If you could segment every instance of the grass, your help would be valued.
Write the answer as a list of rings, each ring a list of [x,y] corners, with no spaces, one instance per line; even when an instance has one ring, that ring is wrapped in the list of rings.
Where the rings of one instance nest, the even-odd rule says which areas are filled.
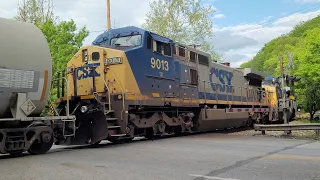
[[[255,136],[265,136],[283,138],[299,139],[310,140],[320,140],[320,136],[316,134],[314,130],[293,130],[291,134],[292,135],[287,135],[282,131],[265,131],[266,135],[262,135],[261,132],[262,131],[256,131],[252,129],[250,130],[241,131],[237,132],[229,133],[227,134],[236,135]],[[289,123],[291,124],[297,124],[316,123],[320,123],[320,121],[313,121],[315,120],[310,121],[309,119],[298,119]]]
[[[305,139],[320,140],[320,136],[316,134],[317,133],[313,130],[294,130],[296,131],[292,131],[292,136],[290,137],[297,139]],[[290,123],[293,124],[298,124],[315,123],[320,123],[320,121],[318,120],[301,119],[299,119]]]

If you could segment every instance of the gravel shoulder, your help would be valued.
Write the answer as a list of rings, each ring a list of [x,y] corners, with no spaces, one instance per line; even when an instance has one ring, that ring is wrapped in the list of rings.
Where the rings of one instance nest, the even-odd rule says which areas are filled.
[[[292,131],[292,135],[285,135],[283,131],[268,131],[264,132],[267,134],[263,135],[262,135],[261,131],[256,131],[253,129],[248,129],[250,130],[245,130],[236,132],[226,133],[230,135],[235,135],[240,136],[238,135],[247,136],[260,136],[273,137],[284,138],[299,139],[303,139],[320,140],[320,136],[316,134],[314,130],[300,130]],[[310,123],[310,121],[305,119],[301,120],[297,120],[290,123],[291,124],[297,124]]]

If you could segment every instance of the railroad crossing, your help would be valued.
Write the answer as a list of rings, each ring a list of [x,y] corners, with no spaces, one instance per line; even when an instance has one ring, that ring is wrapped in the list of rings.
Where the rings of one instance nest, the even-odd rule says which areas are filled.
[[[9,158],[9,156],[0,156],[0,167],[1,179],[10,180],[43,180],[44,178],[48,180],[60,180],[64,179],[73,180],[86,180],[91,179],[98,180],[115,179],[148,180],[152,179],[163,180],[260,180],[312,180],[320,179],[319,165],[320,163],[320,142],[308,140],[299,140],[263,137],[257,137],[242,135],[236,135],[221,133],[209,133],[173,138],[164,138],[153,141],[141,139],[128,144],[111,144],[107,142],[102,142],[99,148],[54,146],[47,154],[43,155],[34,156],[26,154],[25,156],[18,158]]]

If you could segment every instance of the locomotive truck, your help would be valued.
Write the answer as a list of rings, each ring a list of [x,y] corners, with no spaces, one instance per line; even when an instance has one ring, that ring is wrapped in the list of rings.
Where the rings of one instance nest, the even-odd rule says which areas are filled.
[[[34,154],[46,153],[53,144],[98,144],[103,140],[114,142],[130,141],[135,137],[140,136],[151,138],[156,135],[188,133],[237,127],[252,124],[252,122],[266,122],[270,120],[269,111],[270,103],[262,87],[263,75],[250,69],[238,69],[213,61],[209,54],[176,42],[170,39],[140,28],[132,26],[110,30],[99,35],[91,45],[82,47],[67,64],[65,69],[59,71],[56,75],[52,75],[52,63],[47,42],[41,31],[31,24],[0,18],[1,39],[0,50],[1,59],[0,70],[0,153],[20,154],[25,151]],[[45,109],[51,87],[57,88],[57,98],[52,116],[42,116],[41,112]]]

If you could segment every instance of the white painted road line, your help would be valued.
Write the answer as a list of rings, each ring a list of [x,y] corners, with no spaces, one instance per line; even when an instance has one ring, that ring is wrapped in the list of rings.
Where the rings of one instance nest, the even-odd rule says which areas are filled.
[[[191,176],[196,177],[200,177],[208,179],[219,180],[241,180],[239,179],[225,178],[218,177],[208,176],[203,175],[189,174]]]

